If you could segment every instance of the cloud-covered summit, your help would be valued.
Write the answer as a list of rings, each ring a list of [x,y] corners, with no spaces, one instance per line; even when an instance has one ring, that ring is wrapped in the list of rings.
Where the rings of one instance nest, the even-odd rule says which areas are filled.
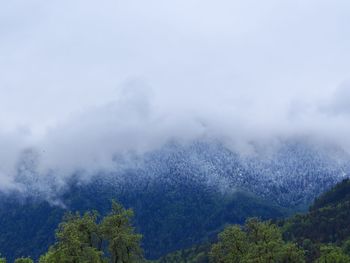
[[[229,147],[250,153],[250,143],[257,141],[272,145],[281,138],[297,136],[309,136],[319,142],[335,144],[349,151],[350,143],[348,136],[350,129],[349,121],[350,37],[350,3],[341,0],[331,1],[232,1],[224,0],[214,1],[182,0],[171,2],[157,0],[145,1],[96,1],[66,0],[56,2],[16,0],[0,4],[0,177],[2,187],[10,186],[22,152],[31,148],[37,152],[42,173],[57,169],[66,176],[77,170],[85,170],[91,173],[101,169],[113,168],[113,155],[127,152],[141,153],[159,148],[170,139],[185,142],[197,139],[219,140]]]

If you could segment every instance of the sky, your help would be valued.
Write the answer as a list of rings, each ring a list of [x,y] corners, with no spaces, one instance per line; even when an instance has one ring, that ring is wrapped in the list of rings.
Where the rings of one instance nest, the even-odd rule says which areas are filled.
[[[0,2],[0,178],[3,185],[10,185],[18,161],[24,149],[35,148],[39,153],[42,170],[58,169],[67,174],[86,166],[109,167],[113,154],[131,151],[142,152],[154,149],[173,139],[188,141],[200,138],[217,139],[242,150],[248,142],[286,136],[310,135],[339,145],[350,150],[350,20],[350,2],[346,0],[268,0],[264,1],[252,0],[179,0],[175,1],[153,0],[146,1],[134,0],[65,0],[55,1],[33,0],[15,0]]]

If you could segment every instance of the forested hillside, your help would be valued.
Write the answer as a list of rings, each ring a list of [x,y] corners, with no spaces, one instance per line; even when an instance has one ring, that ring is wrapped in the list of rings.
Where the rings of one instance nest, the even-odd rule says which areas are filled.
[[[212,233],[206,243],[172,253],[157,260],[158,263],[185,262],[202,263],[211,262],[215,263],[250,262],[284,262],[288,263],[317,262],[331,262],[346,263],[350,262],[350,233],[349,229],[350,211],[349,207],[350,197],[350,180],[344,180],[329,191],[317,198],[308,213],[296,215],[284,220],[274,221],[262,221],[256,218],[246,219],[245,224],[228,226],[216,236]],[[124,209],[122,205],[112,202],[112,210],[102,217],[95,210],[83,213],[69,213],[65,215],[63,221],[57,229],[55,242],[47,243],[51,247],[38,258],[40,263],[53,263],[90,262],[94,263],[111,262],[142,262],[147,261],[142,253],[141,244],[142,235],[136,233],[132,225],[133,211]],[[25,258],[23,254],[14,262],[32,262],[31,258]],[[177,230],[181,232],[182,226],[178,225]],[[23,243],[18,245],[27,246]]]
[[[286,215],[286,210],[265,201],[253,195],[243,192],[237,192],[224,198],[219,194],[194,185],[190,186],[189,181],[172,188],[160,187],[148,188],[147,190],[137,189],[132,186],[118,193],[105,186],[100,190],[75,185],[63,199],[70,210],[83,212],[96,209],[102,216],[109,212],[110,199],[116,199],[128,207],[132,207],[136,212],[133,221],[138,231],[143,234],[142,244],[147,258],[156,258],[169,252],[211,239],[226,223],[243,223],[246,218],[258,215],[265,219],[282,217]],[[13,197],[3,197],[0,212],[0,225],[2,229],[0,236],[0,252],[10,260],[22,256],[30,256],[37,259],[54,241],[54,231],[67,209],[65,208],[36,200],[26,199],[17,199]]]
[[[309,212],[305,214],[296,215],[284,222],[283,227],[284,235],[286,239],[294,241],[304,246],[311,242],[315,244],[326,243],[331,243],[340,246],[346,246],[349,250],[350,242],[350,181],[348,178],[334,187],[334,188],[320,196],[310,208]]]
[[[347,179],[338,184],[329,191],[323,194],[315,200],[308,213],[296,215],[282,221],[278,221],[273,224],[270,222],[263,223],[256,221],[247,221],[246,226],[229,226],[220,234],[218,240],[188,249],[183,250],[172,253],[160,259],[159,263],[184,262],[198,263],[215,262],[313,262],[346,263],[350,262],[350,232],[349,228],[350,216],[350,180]],[[266,235],[267,240],[260,241],[251,237],[252,222],[255,222],[257,229],[263,233],[261,237]],[[290,259],[282,258],[287,256],[292,255]],[[257,261],[254,261],[254,258],[261,258]],[[265,258],[269,255],[272,258]]]

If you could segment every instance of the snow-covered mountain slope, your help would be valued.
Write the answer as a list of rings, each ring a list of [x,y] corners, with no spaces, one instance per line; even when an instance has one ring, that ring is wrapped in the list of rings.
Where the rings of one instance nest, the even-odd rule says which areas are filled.
[[[322,147],[298,141],[288,141],[269,152],[258,150],[251,154],[243,154],[233,151],[218,143],[195,142],[187,145],[169,144],[159,150],[146,154],[140,158],[132,157],[127,159],[119,158],[116,172],[98,176],[97,180],[117,185],[129,182],[141,185],[147,184],[170,185],[178,184],[183,181],[192,182],[223,194],[229,194],[239,190],[247,191],[281,206],[290,208],[305,207],[309,205],[315,197],[348,176],[350,171],[349,156],[339,148]]]
[[[114,186],[115,190],[122,189],[126,185],[141,189],[154,185],[166,187],[186,183],[204,187],[209,190],[223,194],[231,194],[238,190],[248,192],[281,206],[290,208],[307,207],[315,197],[348,176],[350,171],[350,158],[345,152],[338,148],[315,145],[302,140],[289,140],[279,144],[268,151],[255,146],[253,153],[245,154],[231,150],[220,143],[199,141],[187,144],[169,143],[160,149],[140,155],[132,154],[114,156],[115,166],[107,171],[102,169],[94,175],[88,177],[82,172],[63,178],[55,176],[54,171],[47,175],[39,175],[36,171],[36,155],[32,152],[27,152],[18,166],[17,183],[24,193],[46,198],[53,202],[60,202],[59,197],[66,189],[67,182],[73,181],[80,184],[93,184],[104,189],[103,185]]]

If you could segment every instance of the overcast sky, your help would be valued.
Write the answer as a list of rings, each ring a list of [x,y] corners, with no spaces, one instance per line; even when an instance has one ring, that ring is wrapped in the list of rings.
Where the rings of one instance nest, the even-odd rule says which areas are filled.
[[[178,0],[174,1],[156,0],[103,0],[99,1],[81,0],[46,1],[42,0],[0,1],[0,172],[9,175],[22,148],[34,146],[44,153],[42,158],[47,167],[82,166],[93,159],[103,163],[108,162],[112,153],[125,150],[150,149],[174,138],[191,139],[203,136],[215,137],[238,144],[243,141],[281,135],[313,134],[343,145],[350,145],[350,57],[350,2],[346,0],[254,0]]]

